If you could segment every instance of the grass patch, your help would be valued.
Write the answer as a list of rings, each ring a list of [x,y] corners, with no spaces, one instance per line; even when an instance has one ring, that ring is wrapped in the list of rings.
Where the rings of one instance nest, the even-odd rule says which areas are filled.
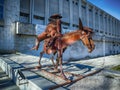
[[[116,66],[111,68],[113,70],[120,71],[120,65]]]

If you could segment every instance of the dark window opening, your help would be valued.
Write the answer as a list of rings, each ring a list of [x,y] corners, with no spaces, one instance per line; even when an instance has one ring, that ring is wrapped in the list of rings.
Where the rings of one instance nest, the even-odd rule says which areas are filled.
[[[0,0],[0,20],[4,19],[3,18],[4,6],[3,8],[4,4],[4,0]]]
[[[77,1],[75,4],[78,5]]]

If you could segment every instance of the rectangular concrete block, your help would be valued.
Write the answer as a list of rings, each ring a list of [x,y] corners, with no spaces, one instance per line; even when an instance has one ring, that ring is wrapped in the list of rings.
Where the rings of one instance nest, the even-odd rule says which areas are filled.
[[[33,24],[26,23],[16,22],[16,34],[20,34],[29,35],[35,35],[36,34],[35,25]]]

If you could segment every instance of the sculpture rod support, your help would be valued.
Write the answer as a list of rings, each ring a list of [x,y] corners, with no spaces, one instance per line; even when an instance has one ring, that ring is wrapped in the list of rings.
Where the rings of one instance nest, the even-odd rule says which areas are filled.
[[[101,71],[102,70],[104,70],[102,69],[104,68],[100,69],[90,73],[86,75],[83,75],[82,77],[82,75],[78,78],[70,82],[66,82],[52,87],[48,89],[51,90],[64,86],[68,84],[74,83],[84,78],[95,74]]]

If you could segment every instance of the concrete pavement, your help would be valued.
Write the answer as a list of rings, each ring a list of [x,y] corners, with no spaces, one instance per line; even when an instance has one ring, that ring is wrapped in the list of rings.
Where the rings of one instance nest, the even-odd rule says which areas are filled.
[[[120,73],[118,72],[112,71],[114,72],[107,70],[112,67],[120,64],[120,55],[112,55],[110,56],[102,57],[98,58],[75,61],[72,61],[65,65],[63,65],[64,69],[64,71],[66,70],[70,72],[72,72],[77,74],[81,74],[90,73],[88,72],[94,70],[98,68],[102,68],[104,67],[105,69],[99,73],[95,75],[87,77],[73,84],[68,85],[64,87],[61,87],[55,90],[69,90],[67,89],[74,90],[110,90],[119,90],[120,86]],[[18,53],[16,54],[11,54],[1,55],[0,58],[0,65],[3,70],[3,71],[7,72],[8,76],[13,79],[13,81],[21,88],[19,89],[30,90],[48,90],[48,88],[54,85],[57,85],[54,82],[42,77],[39,75],[30,71],[24,71],[23,73],[26,78],[25,80],[21,81],[22,82],[29,82],[26,84],[19,85],[18,74],[17,75],[17,70],[20,69],[27,67],[27,68],[36,66],[38,65],[38,61],[39,57],[29,55]],[[47,65],[52,64],[50,60],[47,58],[42,58],[42,65]]]

